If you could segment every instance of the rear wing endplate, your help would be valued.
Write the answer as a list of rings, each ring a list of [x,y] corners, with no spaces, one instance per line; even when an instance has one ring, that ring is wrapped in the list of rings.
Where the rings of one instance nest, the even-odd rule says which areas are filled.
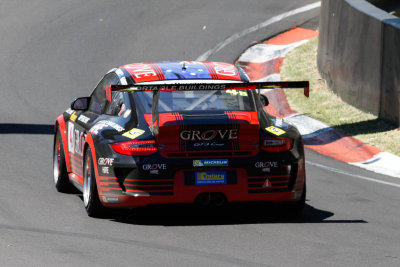
[[[140,84],[136,85],[115,85],[107,86],[106,91],[106,99],[111,102],[112,91],[153,91],[152,111],[151,124],[150,129],[154,136],[158,135],[159,129],[159,117],[158,104],[160,95],[160,91],[185,91],[208,90],[258,90],[259,95],[262,89],[304,89],[304,96],[309,97],[309,81],[286,81],[284,82],[260,82],[238,83],[179,83],[167,84],[163,83],[155,84],[148,84],[144,85]]]

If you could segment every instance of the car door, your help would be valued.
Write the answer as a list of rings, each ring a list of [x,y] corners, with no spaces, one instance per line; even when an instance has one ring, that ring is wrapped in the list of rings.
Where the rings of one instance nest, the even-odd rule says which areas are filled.
[[[103,79],[99,83],[90,96],[90,101],[88,109],[84,111],[74,111],[69,120],[67,128],[68,140],[68,147],[72,173],[76,174],[73,179],[82,187],[83,181],[83,151],[86,135],[93,125],[101,119],[105,111],[107,105],[106,94],[106,85],[119,85],[119,77],[113,72],[112,72],[105,75]]]

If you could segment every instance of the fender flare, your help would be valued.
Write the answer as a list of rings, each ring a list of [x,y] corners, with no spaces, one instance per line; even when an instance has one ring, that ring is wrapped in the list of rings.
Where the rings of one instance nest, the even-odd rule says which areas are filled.
[[[86,136],[85,142],[83,159],[85,158],[86,152],[86,148],[89,146],[91,150],[92,156],[92,160],[94,165],[95,173],[97,188],[99,196],[100,196],[99,179],[99,175],[97,161],[96,153],[94,143],[92,134],[89,131]]]
[[[63,146],[66,164],[68,174],[69,172],[70,174],[72,170],[71,169],[70,157],[68,147],[68,142],[66,125],[63,114],[60,114],[56,119],[54,131],[55,134],[57,131],[57,127],[58,127],[60,132]]]

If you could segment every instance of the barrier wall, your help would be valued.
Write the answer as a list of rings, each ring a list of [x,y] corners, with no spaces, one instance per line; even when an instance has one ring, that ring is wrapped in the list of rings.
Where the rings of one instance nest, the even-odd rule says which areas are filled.
[[[399,125],[400,75],[400,19],[389,14],[377,8],[364,0],[323,0],[321,7],[319,47],[317,59],[319,71],[331,89],[345,101],[365,111],[370,112],[391,123]]]

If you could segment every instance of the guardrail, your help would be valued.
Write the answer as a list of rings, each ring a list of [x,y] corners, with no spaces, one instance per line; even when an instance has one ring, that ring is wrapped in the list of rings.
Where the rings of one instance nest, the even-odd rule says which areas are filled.
[[[387,13],[364,0],[323,0],[321,5],[320,26],[320,32],[317,62],[320,74],[327,82],[329,87],[345,101],[354,106],[371,113],[391,123],[399,125],[400,110],[399,106],[400,102],[400,19]]]

